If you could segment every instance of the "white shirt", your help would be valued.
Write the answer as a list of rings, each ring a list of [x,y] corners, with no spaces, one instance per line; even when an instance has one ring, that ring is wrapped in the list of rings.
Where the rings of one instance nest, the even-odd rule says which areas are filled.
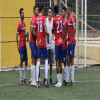
[[[45,42],[47,43],[47,49],[53,49],[54,43],[54,34],[52,34],[52,30],[53,22],[53,17],[50,23],[48,18],[47,16],[46,21],[47,32],[49,32],[49,43]]]

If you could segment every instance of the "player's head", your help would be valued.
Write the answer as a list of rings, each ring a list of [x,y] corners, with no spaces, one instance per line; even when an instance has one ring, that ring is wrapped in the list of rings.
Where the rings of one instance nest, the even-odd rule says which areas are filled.
[[[24,18],[24,9],[22,8],[20,8],[20,11],[19,11],[21,19],[23,20]]]
[[[58,14],[58,6],[56,4],[54,7],[54,13],[57,14]]]
[[[42,4],[39,8],[39,12],[43,14],[44,12],[44,6]]]
[[[68,16],[72,11],[72,5],[70,4],[68,4],[68,11],[67,9]]]
[[[34,6],[33,11],[35,16],[38,16],[38,7],[36,6]]]
[[[66,15],[67,9],[68,8],[64,7],[62,9],[62,16],[65,17]]]
[[[48,9],[48,17],[52,17],[52,10],[50,6]]]

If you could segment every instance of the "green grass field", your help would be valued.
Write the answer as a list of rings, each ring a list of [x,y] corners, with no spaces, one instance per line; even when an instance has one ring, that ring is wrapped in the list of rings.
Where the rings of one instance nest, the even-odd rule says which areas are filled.
[[[43,85],[42,84],[39,88],[33,87],[31,87],[30,84],[23,85],[19,84],[19,71],[1,72],[0,75],[0,100],[100,100],[100,68],[83,68],[81,69],[75,69],[75,82],[74,86],[62,86],[61,88],[57,88],[52,85],[49,86],[49,88],[47,88]],[[53,70],[53,80],[56,81],[56,70]],[[43,82],[44,70],[41,70],[41,78]],[[31,78],[30,77],[30,70],[28,70],[27,73],[27,79]]]

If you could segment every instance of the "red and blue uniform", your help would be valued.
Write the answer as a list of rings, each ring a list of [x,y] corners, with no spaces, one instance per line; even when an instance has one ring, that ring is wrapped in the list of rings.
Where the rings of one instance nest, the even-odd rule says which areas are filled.
[[[36,56],[36,38],[37,37],[33,36],[32,32],[30,35],[29,45],[30,43],[31,54],[31,58],[37,57]],[[37,17],[33,16],[31,22],[31,27],[34,27],[35,18]]]
[[[63,19],[63,25],[67,26],[66,27],[66,33],[63,41],[62,52],[62,61],[65,65],[66,64],[67,56],[67,50],[68,46],[66,40],[68,27],[68,22],[67,17],[64,21]],[[63,34],[62,32],[63,35],[62,36],[64,35],[64,26],[62,30]]]
[[[56,15],[56,16],[53,20],[53,26],[55,38],[55,60],[62,59],[62,43],[63,45],[62,36],[62,31],[63,17],[60,15]]]
[[[19,34],[20,41],[19,44],[20,52],[20,56],[22,60],[23,61],[27,61],[27,54],[26,41],[26,37],[25,33],[26,29],[26,25],[25,22],[19,21],[17,29],[17,34]]]
[[[44,26],[46,23],[46,21],[45,17],[41,14],[39,14],[36,18],[34,23],[34,27],[36,27],[37,39],[37,59],[40,59],[41,58],[41,54],[43,54],[43,59],[44,59],[48,57],[47,54],[47,48],[46,44],[45,33]]]
[[[75,23],[74,17],[72,13],[68,20],[68,56],[73,58],[74,57],[74,53],[76,42],[75,35],[74,37],[71,45],[70,42],[71,42],[73,35],[73,26]]]

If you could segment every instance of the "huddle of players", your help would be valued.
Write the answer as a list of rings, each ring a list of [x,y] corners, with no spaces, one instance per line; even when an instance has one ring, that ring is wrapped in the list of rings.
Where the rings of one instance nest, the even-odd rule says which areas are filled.
[[[55,37],[55,56],[56,64],[57,78],[57,82],[55,85],[55,87],[61,87],[62,85],[62,61],[64,64],[64,79],[63,83],[66,85],[69,85],[67,84],[73,85],[74,81],[74,53],[76,41],[75,38],[75,22],[74,17],[72,11],[72,6],[70,3],[67,10],[66,7],[63,7],[62,10],[62,16],[58,14],[58,5],[54,6],[54,9],[55,17],[53,18],[52,33]],[[50,86],[48,84],[47,77],[48,79],[48,52],[46,42],[46,38],[44,37],[48,37],[50,34],[47,29],[46,24],[46,20],[44,16],[43,15],[44,11],[44,7],[42,6],[39,7],[39,8],[36,5],[33,10],[34,12],[34,16],[33,16],[31,21],[30,36],[30,45],[32,62],[31,67],[31,85],[34,86],[38,87],[40,86],[39,79],[39,71],[41,56],[42,54],[44,61],[45,59],[45,68],[44,83],[46,87]],[[22,7],[20,10],[20,14],[21,20],[18,25],[16,38],[17,42],[18,50],[20,54],[20,82],[22,83],[26,83],[26,76],[27,64],[28,60],[27,58],[26,39],[26,25],[24,21],[24,10]],[[22,69],[23,63],[25,60],[24,73],[24,80],[22,77]],[[71,71],[71,81],[69,84],[70,69]],[[50,7],[48,10],[49,12],[53,10]],[[66,14],[67,12],[68,14],[68,19],[67,21]],[[18,40],[18,34],[20,38],[20,43]],[[38,15],[38,11],[39,9],[39,14]],[[50,77],[51,79],[52,81],[52,77]],[[66,61],[67,58],[67,63]],[[37,59],[37,64],[36,62]],[[50,67],[52,67],[51,65]]]

